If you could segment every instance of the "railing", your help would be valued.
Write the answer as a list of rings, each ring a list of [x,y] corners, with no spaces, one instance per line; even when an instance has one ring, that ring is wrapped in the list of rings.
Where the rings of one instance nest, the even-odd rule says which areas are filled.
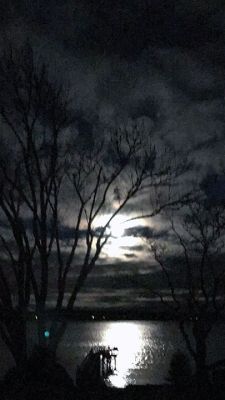
[[[99,374],[99,376],[105,377],[110,374],[114,373],[116,369],[116,361],[117,353],[118,349],[116,347],[112,348],[105,346],[94,346],[86,356],[78,369],[80,374],[81,373],[86,375],[92,374],[92,376],[95,370],[95,374]],[[112,367],[112,359],[114,364]]]

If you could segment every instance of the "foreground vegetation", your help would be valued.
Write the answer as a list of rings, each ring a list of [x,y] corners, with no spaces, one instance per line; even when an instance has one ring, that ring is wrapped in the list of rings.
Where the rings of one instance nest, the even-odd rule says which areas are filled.
[[[205,385],[199,388],[186,362],[185,357],[181,354],[175,354],[171,362],[169,373],[168,371],[170,383],[161,385],[129,386],[123,389],[108,387],[103,382],[89,385],[85,383],[82,387],[76,386],[71,378],[62,366],[56,360],[54,354],[44,348],[36,347],[27,363],[24,367],[23,371],[19,371],[16,367],[9,370],[0,385],[1,399],[6,400],[64,400],[94,400],[102,399],[111,400],[134,400],[138,399],[142,400],[149,399],[166,400],[213,399],[218,400],[223,399],[225,384],[225,375],[222,370],[213,376],[213,383],[205,382]]]

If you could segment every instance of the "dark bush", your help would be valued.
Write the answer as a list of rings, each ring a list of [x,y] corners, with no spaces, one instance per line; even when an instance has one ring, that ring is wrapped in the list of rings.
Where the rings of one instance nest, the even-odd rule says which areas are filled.
[[[70,400],[74,399],[75,391],[73,381],[64,368],[57,362],[54,354],[45,348],[39,347],[35,347],[30,358],[29,359],[22,375],[17,373],[16,367],[12,369],[6,374],[3,386],[4,386],[5,398],[8,400],[25,400],[29,399],[38,400],[63,400],[65,399]]]
[[[169,375],[168,380],[177,387],[182,387],[186,386],[190,383],[192,374],[190,363],[188,358],[187,355],[180,351],[179,351],[175,353],[174,353],[172,357],[170,362]]]

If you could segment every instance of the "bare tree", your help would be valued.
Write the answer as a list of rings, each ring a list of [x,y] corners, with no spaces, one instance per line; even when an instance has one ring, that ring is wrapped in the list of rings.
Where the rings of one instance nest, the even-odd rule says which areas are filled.
[[[45,333],[49,317],[48,310],[49,300],[54,301],[48,344],[54,352],[66,327],[66,323],[58,320],[62,309],[69,311],[73,309],[77,296],[87,277],[94,267],[110,235],[110,223],[129,201],[147,185],[150,189],[163,184],[169,184],[171,180],[171,157],[164,153],[164,162],[152,142],[152,132],[144,133],[138,124],[133,123],[125,127],[120,127],[97,138],[92,137],[85,141],[73,126],[74,119],[71,101],[65,87],[50,78],[50,72],[44,63],[37,63],[31,47],[27,45],[19,49],[10,49],[3,54],[0,60],[0,106],[2,149],[0,160],[0,214],[1,228],[0,299],[0,328],[2,337],[12,353],[18,366],[22,368],[27,358],[27,319],[31,304],[35,305],[39,343],[46,346]],[[69,210],[70,220],[70,240],[67,244],[63,222],[65,209]],[[101,215],[107,215],[104,226],[99,226],[98,220]],[[83,259],[81,263],[75,261],[80,258],[79,248],[83,248]],[[50,292],[54,287],[55,298]]]
[[[196,369],[196,375],[199,388],[203,387],[208,375],[208,368],[206,364],[207,354],[207,339],[209,334],[218,318],[224,310],[225,304],[225,300],[224,296],[225,290],[225,269],[223,264],[224,248],[224,244],[223,240],[225,231],[224,206],[211,205],[205,199],[188,205],[185,209],[175,223],[175,218],[171,218],[170,246],[172,247],[175,254],[172,255],[165,246],[155,243],[151,245],[151,249],[158,264],[160,265],[163,279],[166,284],[170,294],[170,298],[166,297],[159,291],[154,291],[155,295],[159,297],[162,303],[177,319],[179,323],[179,327],[185,341],[188,350],[195,363]]]
[[[69,101],[61,86],[50,82],[46,65],[36,66],[31,46],[27,45],[22,49],[14,50],[10,49],[2,56],[0,64],[0,84],[1,88],[0,105],[2,140],[4,148],[1,154],[0,167],[1,179],[0,204],[2,228],[1,239],[1,297],[0,307],[1,313],[1,330],[2,336],[12,353],[18,366],[23,368],[27,349],[26,322],[31,293],[35,296],[37,311],[41,321],[45,306],[48,289],[49,263],[49,257],[53,248],[57,223],[52,212],[52,201],[57,202],[57,195],[53,200],[53,194],[59,190],[64,174],[64,161],[59,150],[59,137],[61,133],[70,123]],[[41,341],[41,329],[39,335]]]

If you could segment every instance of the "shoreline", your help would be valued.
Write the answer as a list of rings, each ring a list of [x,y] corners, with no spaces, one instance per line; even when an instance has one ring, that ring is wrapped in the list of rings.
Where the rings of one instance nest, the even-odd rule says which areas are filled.
[[[187,322],[191,320],[187,318],[186,319],[184,314],[181,313],[176,315],[172,312],[158,312],[160,311],[154,312],[150,311],[146,313],[146,309],[126,309],[126,310],[117,308],[101,310],[97,309],[85,308],[78,309],[74,309],[71,313],[64,309],[57,317],[58,320],[62,320],[65,319],[69,321],[86,322],[93,322],[128,321],[144,321],[179,322],[182,318]],[[225,322],[224,316],[217,316],[212,312],[208,314],[208,318],[220,322]],[[54,310],[50,309],[46,311],[46,315],[48,319],[54,318]],[[30,311],[28,314],[28,320],[33,320],[37,317],[35,311]]]

